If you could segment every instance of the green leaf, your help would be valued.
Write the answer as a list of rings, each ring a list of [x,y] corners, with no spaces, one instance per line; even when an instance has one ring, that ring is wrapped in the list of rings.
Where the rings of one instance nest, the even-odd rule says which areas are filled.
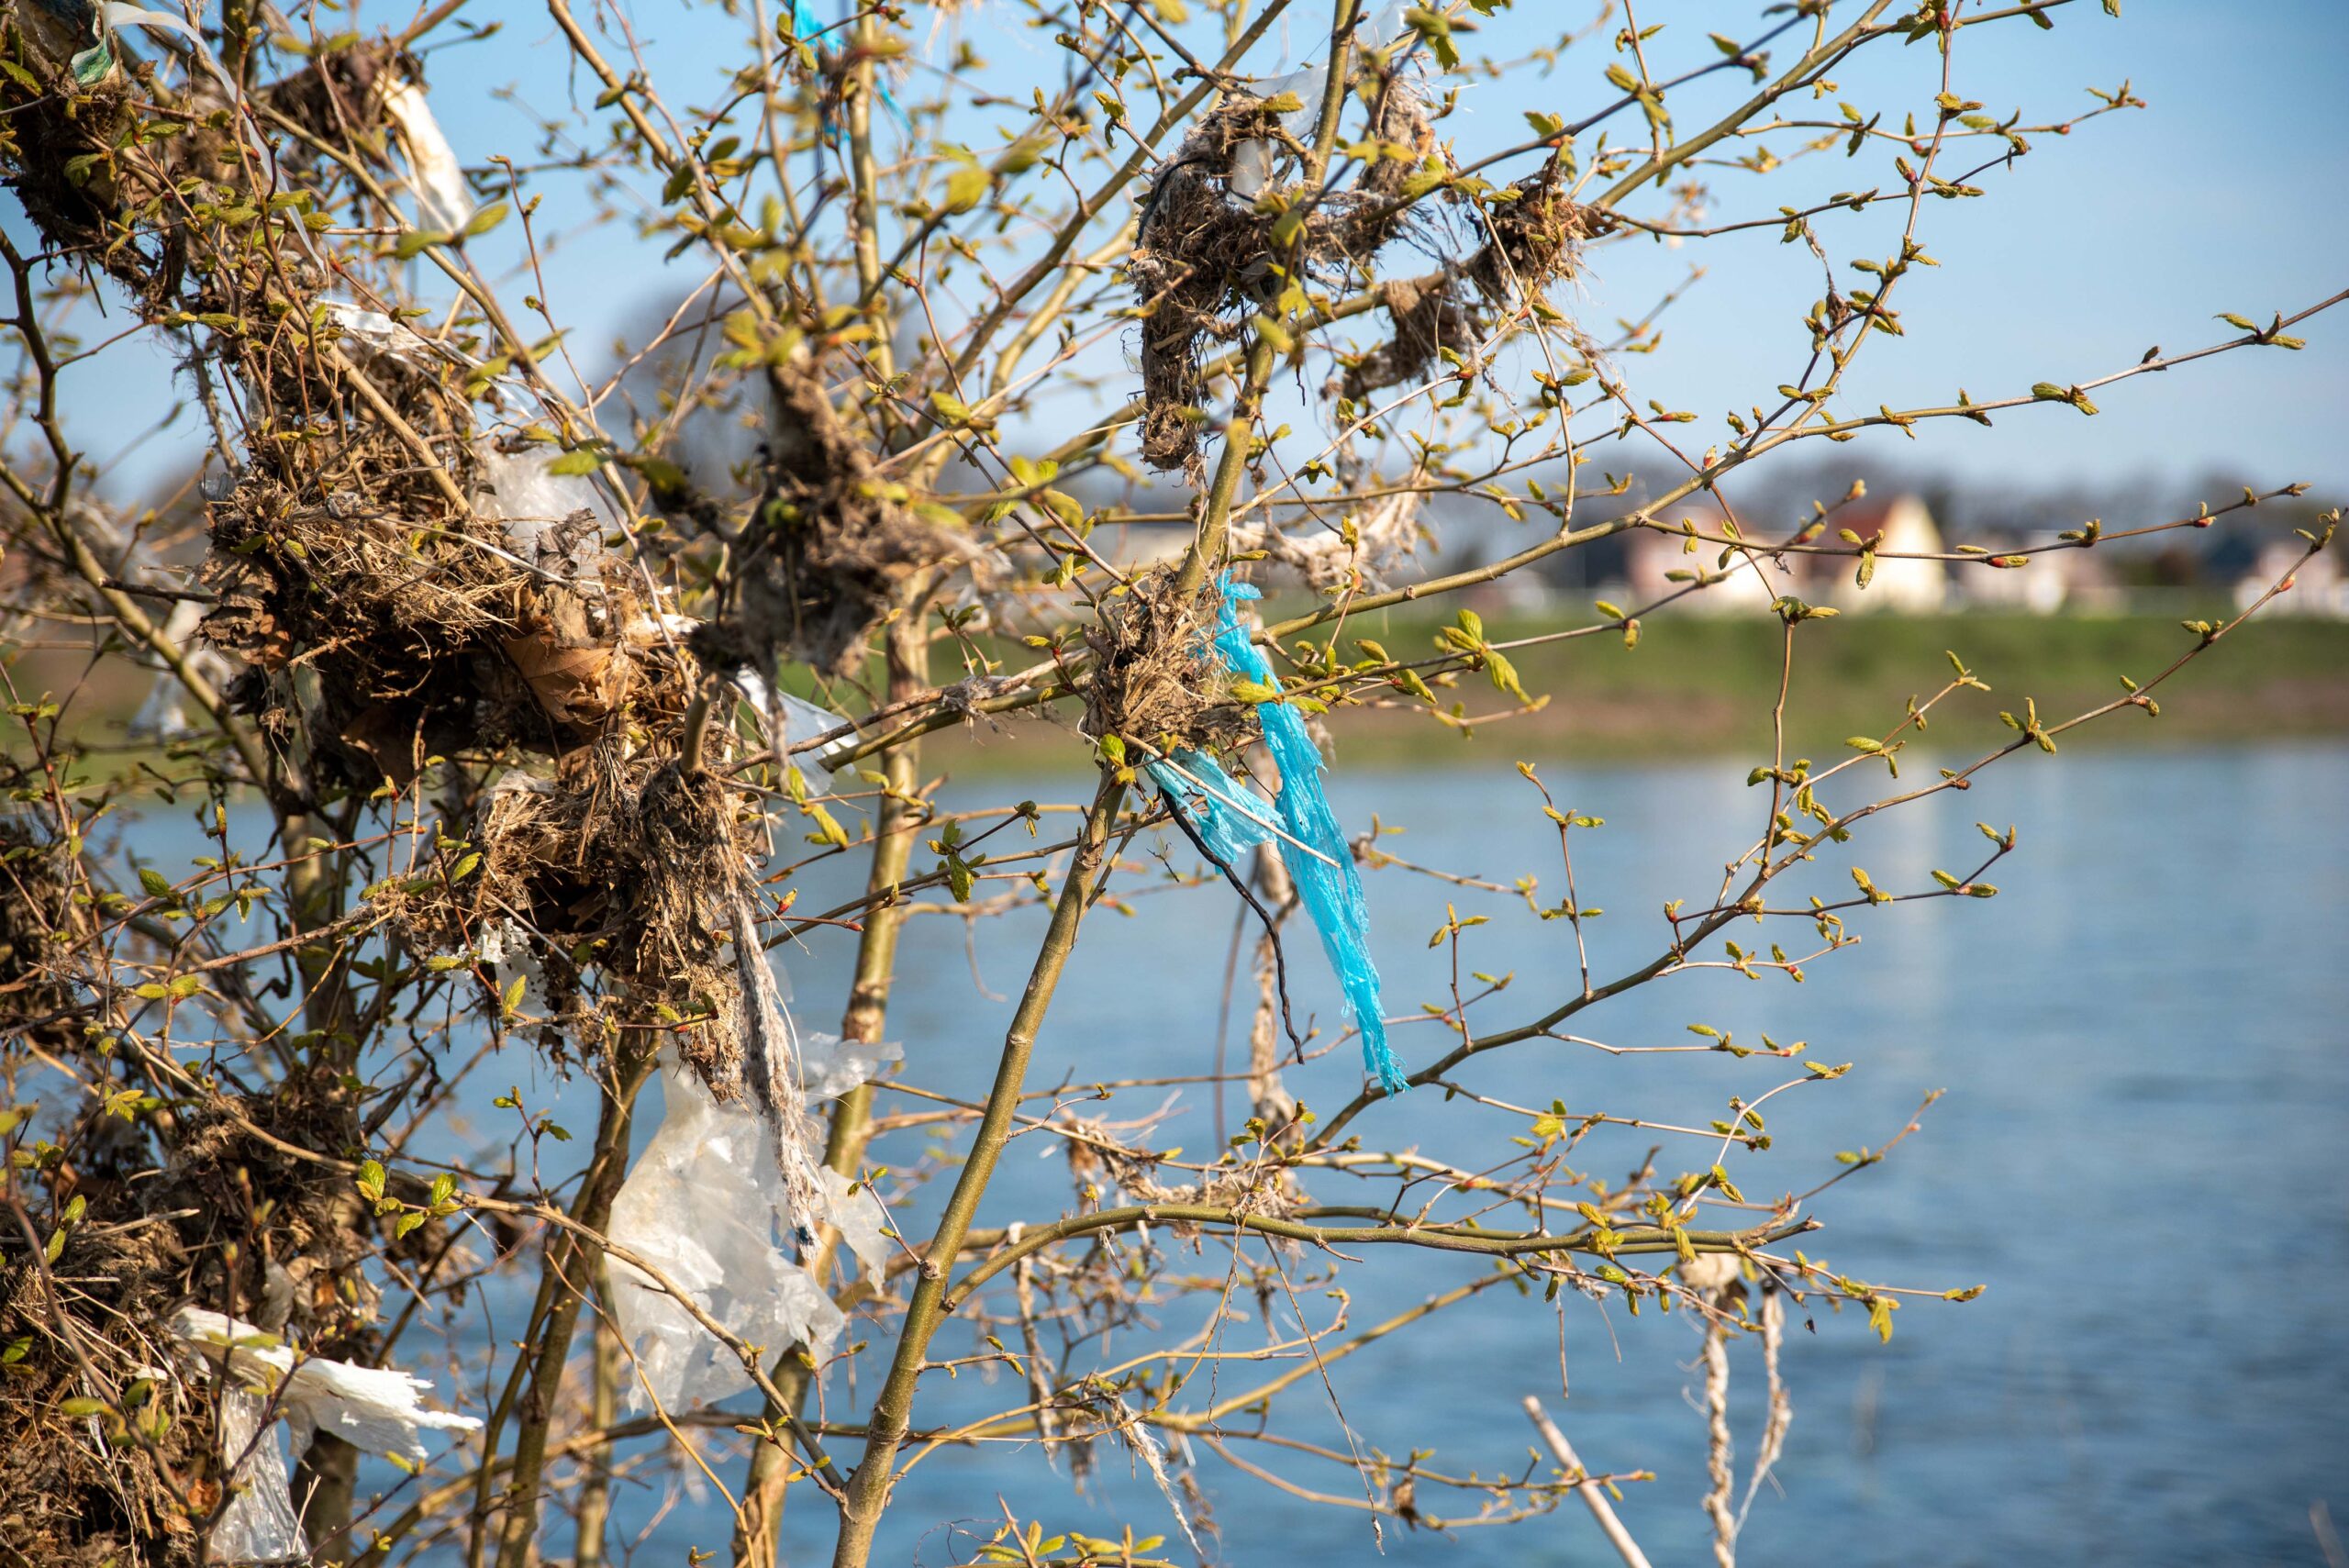
[[[562,453],[548,463],[546,471],[551,475],[573,476],[593,473],[601,466],[601,460],[594,450],[582,447]]]
[[[1406,11],[1403,19],[1425,42],[1442,69],[1449,70],[1459,66],[1461,58],[1452,38],[1451,23],[1442,14],[1430,7],[1419,6]]]
[[[975,206],[986,195],[993,179],[985,168],[974,161],[962,164],[947,179],[944,206],[951,213],[964,212]]]
[[[370,1159],[363,1162],[354,1180],[359,1190],[372,1201],[381,1201],[384,1194],[386,1176],[385,1169],[376,1161]]]
[[[149,895],[159,898],[166,898],[172,896],[172,883],[153,868],[140,867],[138,873],[139,883]]]
[[[451,232],[440,230],[416,229],[404,232],[395,239],[391,254],[395,260],[403,261],[411,260],[431,247],[450,244],[456,238]]]
[[[478,212],[465,224],[461,232],[462,238],[470,238],[485,233],[495,228],[509,216],[510,208],[507,203],[494,203]]]

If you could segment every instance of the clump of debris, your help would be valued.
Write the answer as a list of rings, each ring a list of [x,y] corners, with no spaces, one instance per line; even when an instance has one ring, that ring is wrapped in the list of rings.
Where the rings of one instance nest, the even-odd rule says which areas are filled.
[[[1275,184],[1276,178],[1304,163],[1321,91],[1311,72],[1299,74],[1304,95],[1276,83],[1271,95],[1237,94],[1198,121],[1147,193],[1129,273],[1142,322],[1141,361],[1144,384],[1141,444],[1144,461],[1162,470],[1184,468],[1197,460],[1206,384],[1202,361],[1211,345],[1232,341],[1246,316],[1261,306],[1273,280],[1294,268],[1315,279],[1369,273],[1376,252],[1403,232],[1411,214],[1407,181],[1424,169],[1441,166],[1431,116],[1415,78],[1374,63],[1376,79],[1365,162],[1349,188],[1309,193]]]

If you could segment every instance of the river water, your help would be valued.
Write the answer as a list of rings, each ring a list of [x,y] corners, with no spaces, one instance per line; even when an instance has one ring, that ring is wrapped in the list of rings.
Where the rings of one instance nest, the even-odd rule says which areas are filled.
[[[1852,1072],[1771,1101],[1772,1151],[1729,1161],[1749,1197],[1807,1189],[1835,1170],[1834,1151],[1882,1146],[1932,1089],[1949,1091],[1889,1159],[1824,1195],[1806,1251],[1871,1282],[1987,1289],[1970,1304],[1910,1299],[1884,1344],[1858,1313],[1796,1315],[1783,1360],[1796,1416],[1774,1483],[1755,1501],[1740,1551],[1744,1563],[2318,1563],[2312,1504],[2349,1522],[2349,747],[2279,745],[2218,751],[2021,753],[1974,788],[1873,820],[1846,852],[1880,886],[1905,893],[1979,863],[1978,818],[2021,829],[1994,900],[1938,899],[1854,913],[1861,945],[1811,965],[1808,984],[1697,973],[1638,990],[1578,1018],[1577,1029],[1617,1045],[1689,1044],[1689,1023],[1791,1041]],[[1355,1441],[1458,1473],[1521,1472],[1530,1461],[1522,1396],[1541,1395],[1593,1469],[1653,1471],[1620,1511],[1657,1564],[1709,1561],[1694,1324],[1565,1297],[1562,1312],[1504,1286],[1330,1370]],[[1200,1072],[1210,1064],[1232,908],[1228,894],[1207,888],[1096,910],[1039,1046],[1037,1082]],[[1575,870],[1601,981],[1653,954],[1667,898],[1706,904],[1763,804],[1731,762],[1582,770],[1563,757],[1542,767],[1560,804],[1607,820],[1575,838]],[[1614,1559],[1579,1507],[1507,1529],[1386,1530],[1382,1558],[1366,1513],[1312,1506],[1197,1451],[1226,1563],[1271,1565],[1601,1563]],[[901,1486],[876,1562],[959,1562],[1004,1513],[1109,1537],[1124,1520],[1183,1546],[1166,1504],[1118,1451],[1082,1496],[1024,1444],[933,1453]],[[1505,883],[1531,871],[1555,902],[1557,840],[1529,785],[1490,761],[1471,771],[1340,772],[1332,794],[1348,826],[1408,825],[1384,847],[1418,863]],[[1473,1017],[1486,1030],[1537,1014],[1575,987],[1571,934],[1522,904],[1386,868],[1367,878],[1390,1015],[1446,996],[1447,960],[1424,945],[1450,903],[1496,918],[1472,932],[1472,967],[1515,980]],[[1022,913],[967,933],[955,919],[912,921],[890,1032],[907,1043],[909,1078],[952,1094],[982,1095],[1041,917]],[[1543,1041],[1478,1058],[1459,1082],[1499,1099],[1700,1126],[1788,1076],[1784,1062],[1701,1054],[1624,1056]],[[1474,1167],[1507,1158],[1524,1118],[1420,1090],[1354,1124],[1371,1147],[1411,1147]],[[1370,1249],[1343,1273],[1359,1325],[1478,1276],[1471,1262],[1408,1249]],[[618,1523],[646,1563],[725,1545],[723,1505],[622,1491]],[[1017,1140],[980,1223],[1054,1218],[1070,1201],[1059,1148]],[[851,943],[825,935],[790,960],[800,1009],[814,1027],[835,1022]],[[1694,1140],[1610,1128],[1575,1151],[1575,1167],[1620,1174],[1659,1140],[1666,1171],[1705,1165]],[[941,1421],[1023,1397],[974,1373],[925,1390],[917,1423]],[[1736,1344],[1731,1401],[1742,1476],[1761,1427],[1759,1356]],[[822,1497],[796,1488],[785,1527],[794,1562],[829,1555]],[[1333,1107],[1356,1087],[1350,1051],[1292,1072],[1307,1102]],[[1207,1100],[1184,1089],[1155,1138],[1204,1151],[1216,1135]],[[1333,1018],[1337,1001],[1319,953],[1293,943],[1298,1006]],[[1342,1447],[1328,1398],[1303,1386],[1289,1395],[1296,1436]],[[1074,798],[1079,779],[952,791],[963,802]],[[1349,1473],[1240,1445],[1244,1456],[1341,1496]],[[873,1385],[829,1386],[829,1414],[861,1418]],[[1444,1049],[1424,1026],[1395,1031],[1415,1066]],[[1795,892],[1849,897],[1847,872],[1832,863]],[[934,1189],[900,1211],[907,1233],[926,1233]],[[964,1356],[982,1347],[954,1324],[933,1353]],[[814,876],[807,908],[847,884]]]

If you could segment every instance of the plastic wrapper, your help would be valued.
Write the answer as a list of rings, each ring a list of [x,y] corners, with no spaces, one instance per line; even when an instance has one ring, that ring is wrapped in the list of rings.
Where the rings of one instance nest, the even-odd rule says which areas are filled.
[[[1145,764],[1146,771],[1173,809],[1181,813],[1213,859],[1225,869],[1238,871],[1243,853],[1276,836],[1275,808],[1249,783],[1230,776],[1212,757],[1195,749],[1186,748]]]
[[[209,1537],[209,1560],[219,1564],[276,1564],[306,1561],[310,1550],[290,1496],[290,1474],[273,1422],[263,1425],[268,1407],[265,1397],[233,1386],[221,1391],[217,1428],[224,1464],[231,1467],[230,1496]]]
[[[809,1102],[834,1098],[878,1076],[885,1066],[903,1062],[904,1049],[901,1043],[845,1041],[836,1035],[818,1032],[801,1036],[799,1057],[799,1083],[802,1093]]]
[[[533,443],[514,453],[502,450],[494,437],[484,434],[474,442],[477,480],[474,507],[483,517],[501,524],[509,550],[524,562],[568,579],[585,575],[606,553],[602,536],[619,526],[612,510],[587,475],[552,473],[550,469],[560,453],[551,447]]]
[[[1326,957],[1341,984],[1349,1013],[1362,1036],[1364,1071],[1389,1095],[1400,1094],[1409,1086],[1400,1062],[1388,1043],[1382,1012],[1380,979],[1368,950],[1368,911],[1350,847],[1330,807],[1321,781],[1323,763],[1298,709],[1285,701],[1259,705],[1264,742],[1281,773],[1276,806],[1287,831],[1280,837],[1312,851],[1287,860],[1300,898],[1317,928]],[[1280,691],[1279,679],[1240,620],[1237,605],[1260,597],[1258,589],[1234,582],[1227,573],[1219,580],[1222,596],[1211,645],[1225,668],[1236,676]]]
[[[420,1398],[432,1384],[398,1369],[368,1368],[324,1358],[302,1358],[282,1338],[246,1322],[207,1309],[185,1307],[174,1316],[172,1331],[184,1344],[249,1391],[275,1395],[297,1460],[317,1431],[325,1431],[370,1452],[399,1457],[418,1467],[430,1457],[421,1437],[425,1430],[470,1432],[482,1427],[479,1418],[427,1408]]]
[[[111,41],[112,35],[127,28],[157,28],[175,32],[187,40],[194,52],[233,100],[238,90],[209,49],[200,31],[181,16],[127,4],[119,0],[108,0],[95,8],[101,37],[96,44],[73,55],[69,63],[76,81],[83,86],[94,85],[112,73],[117,62]]]
[[[415,329],[385,314],[347,301],[329,299],[320,302],[325,315],[340,329],[346,341],[355,346],[362,356],[386,359],[419,372],[430,369],[437,359],[433,348]]]
[[[863,1266],[870,1284],[877,1290],[883,1284],[890,1249],[886,1211],[870,1189],[857,1184],[829,1166],[820,1172],[828,1218]]]
[[[419,225],[451,233],[462,230],[476,210],[459,162],[435,118],[421,86],[402,79],[394,83],[384,96],[384,110],[395,122],[409,171],[409,183],[417,201]]]
[[[761,673],[745,668],[732,672],[730,678],[748,702],[766,717],[771,732],[779,723],[785,750],[841,728],[847,721],[843,716],[791,695],[778,692]],[[827,760],[837,747],[849,743],[845,739],[829,746],[791,755],[790,764],[797,768],[811,794],[830,794],[833,783],[832,766]]]
[[[670,1064],[662,1070],[663,1118],[613,1203],[608,1234],[613,1241],[652,1264],[729,1331],[772,1352],[799,1343],[819,1362],[828,1358],[846,1321],[817,1280],[790,1257],[787,1243],[795,1225],[783,1198],[771,1126],[748,1105],[721,1105],[691,1071]],[[616,1257],[611,1262],[615,1324],[635,1355],[640,1381],[630,1398],[640,1409],[648,1393],[664,1407],[724,1399],[752,1386],[740,1361],[642,1272]]]
[[[524,981],[522,1006],[526,1010],[542,1014],[550,1011],[543,968],[525,928],[508,917],[489,922],[481,929],[475,945],[478,958],[491,964],[500,995],[504,995],[518,976]]]

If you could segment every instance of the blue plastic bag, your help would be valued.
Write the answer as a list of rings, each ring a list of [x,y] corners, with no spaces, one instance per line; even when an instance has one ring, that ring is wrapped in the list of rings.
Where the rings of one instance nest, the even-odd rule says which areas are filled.
[[[1409,1084],[1387,1040],[1382,1014],[1380,980],[1369,953],[1367,905],[1347,841],[1330,807],[1321,784],[1322,760],[1297,707],[1275,699],[1258,706],[1264,740],[1280,771],[1277,813],[1286,835],[1316,852],[1286,856],[1301,900],[1313,921],[1363,1040],[1364,1066],[1388,1095],[1401,1094]],[[1263,805],[1260,795],[1225,774],[1219,764],[1193,750],[1145,767],[1174,809],[1183,812],[1212,852],[1230,865],[1230,857],[1275,835],[1247,813]],[[1232,675],[1278,692],[1281,683],[1238,618],[1237,603],[1260,597],[1259,590],[1224,575],[1218,580],[1222,595],[1211,647]]]

